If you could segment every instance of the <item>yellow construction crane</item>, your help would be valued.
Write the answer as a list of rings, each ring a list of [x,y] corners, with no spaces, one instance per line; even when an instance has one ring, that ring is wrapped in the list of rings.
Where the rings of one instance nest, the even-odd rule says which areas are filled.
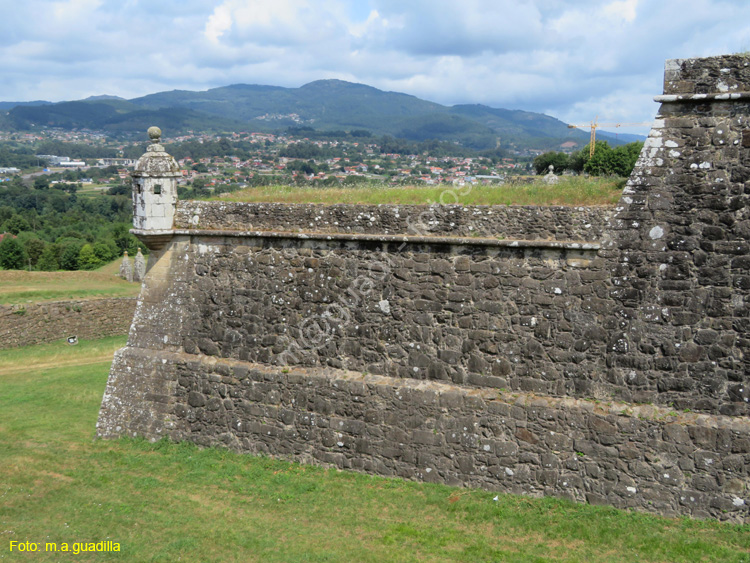
[[[652,125],[652,122],[634,123],[598,123],[598,116],[588,124],[584,125],[579,125],[569,124],[568,128],[590,128],[590,133],[589,154],[590,158],[593,157],[595,151],[596,135],[596,131],[597,127],[625,127],[648,126]]]

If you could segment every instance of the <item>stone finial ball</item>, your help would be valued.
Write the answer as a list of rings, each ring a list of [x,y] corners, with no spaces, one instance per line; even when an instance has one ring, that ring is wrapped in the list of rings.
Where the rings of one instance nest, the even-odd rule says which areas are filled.
[[[160,128],[155,126],[151,126],[147,131],[148,134],[150,139],[155,142],[158,142],[162,134],[162,132]]]

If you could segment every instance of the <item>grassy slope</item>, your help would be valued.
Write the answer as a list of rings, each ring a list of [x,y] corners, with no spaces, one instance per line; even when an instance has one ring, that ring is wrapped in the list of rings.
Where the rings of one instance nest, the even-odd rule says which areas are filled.
[[[116,276],[120,265],[119,259],[95,271],[80,271],[36,272],[0,270],[0,304],[13,304],[74,299],[94,299],[112,297],[136,297],[140,290],[141,284],[128,282]]]
[[[616,204],[620,197],[623,185],[622,180],[563,177],[558,185],[550,186],[538,182],[531,185],[469,186],[388,187],[336,188],[303,188],[287,186],[275,186],[252,188],[230,194],[219,199],[226,201],[302,203],[399,204],[431,204],[436,203],[470,205],[565,205],[569,206],[586,205],[591,206]]]
[[[126,342],[123,336],[71,347],[59,343],[0,353],[0,559],[7,561],[242,561],[598,561],[750,561],[750,527],[679,519],[666,519],[600,507],[574,505],[553,499],[532,499],[491,493],[385,479],[241,455],[215,449],[201,450],[189,444],[147,443],[138,440],[100,441],[91,440],[112,351]],[[107,539],[121,543],[122,553],[74,556],[46,553],[19,555],[8,553],[9,541],[57,542],[98,541]],[[80,366],[48,367],[51,363],[79,356]],[[25,358],[34,358],[38,365],[30,370]]]

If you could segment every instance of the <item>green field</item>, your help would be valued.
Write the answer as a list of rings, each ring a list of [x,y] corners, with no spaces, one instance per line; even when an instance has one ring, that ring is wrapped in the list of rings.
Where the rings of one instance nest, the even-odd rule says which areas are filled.
[[[251,188],[216,198],[225,201],[301,203],[346,204],[430,204],[493,205],[558,205],[571,206],[582,205],[595,206],[616,204],[620,197],[625,179],[609,179],[563,176],[558,184],[550,186],[538,180],[532,184],[509,184],[498,186],[485,185],[471,186],[458,186],[390,187],[384,184],[345,188],[303,188],[295,186],[272,186]]]
[[[107,184],[93,183],[95,184],[87,184],[82,186],[76,190],[76,194],[80,197],[80,196],[91,197],[96,196],[100,194],[105,193],[109,190],[111,186]]]
[[[341,472],[181,444],[124,439],[116,441],[94,441],[95,424],[113,350],[125,344],[125,336],[67,346],[63,342],[0,352],[0,561],[90,561],[113,560],[133,562],[284,561],[485,561],[540,562],[553,561],[750,562],[750,526],[664,518],[601,507],[575,505],[554,499],[534,499],[470,490]],[[99,542],[108,540],[119,543],[121,552],[75,555],[44,551],[47,543]],[[38,542],[40,551],[29,555],[9,552],[10,542]]]
[[[19,304],[76,299],[96,299],[114,297],[136,297],[140,290],[141,284],[128,282],[116,276],[121,260],[117,260],[97,271],[81,271],[31,272],[20,270],[0,270],[0,304]]]

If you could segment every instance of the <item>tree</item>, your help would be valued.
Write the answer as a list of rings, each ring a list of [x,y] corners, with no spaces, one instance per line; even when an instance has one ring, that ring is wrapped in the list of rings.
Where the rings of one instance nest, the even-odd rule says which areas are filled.
[[[23,247],[26,252],[31,265],[35,266],[40,258],[46,246],[45,242],[35,236],[32,236],[23,241]]]
[[[117,255],[117,247],[111,239],[107,243],[101,242],[97,242],[92,246],[94,254],[100,263],[105,263],[110,261],[114,259]]]
[[[75,243],[69,243],[64,246],[60,255],[59,264],[62,269],[67,270],[76,270],[80,267],[78,262],[80,251],[82,247]]]
[[[0,207],[0,224],[4,223],[4,222],[12,217],[16,213],[13,207],[6,205]]]
[[[0,243],[0,267],[7,269],[14,269],[18,270],[23,269],[27,266],[27,256],[21,244],[14,237],[6,235]]]
[[[640,154],[644,144],[643,142],[637,141],[617,148],[625,154],[624,162],[626,166],[620,171],[622,176],[630,176]]]
[[[367,177],[360,175],[348,175],[343,181],[343,185],[349,186],[367,183]]]
[[[15,214],[4,223],[4,230],[14,235],[18,235],[21,231],[30,231],[31,228],[27,220],[20,215]]]
[[[55,271],[60,269],[59,263],[57,257],[57,250],[54,245],[48,245],[42,253],[37,263],[37,268],[42,271]]]
[[[584,166],[584,171],[595,176],[603,176],[612,174],[611,169],[612,149],[607,141],[597,141],[595,147],[595,153],[587,161]]]
[[[85,244],[81,249],[78,256],[78,268],[86,270],[91,270],[96,268],[101,265],[101,262],[94,252],[94,247],[90,244]]]
[[[287,163],[286,169],[293,171],[298,171],[308,175],[315,173],[315,167],[308,162],[302,160],[290,161],[292,162]]]
[[[368,130],[359,129],[355,129],[350,132],[350,135],[355,138],[368,138],[373,136],[373,134]]]
[[[139,242],[137,238],[129,232],[129,226],[121,224],[115,226],[113,229],[112,234],[116,247],[115,252],[115,256],[120,256],[125,251],[134,255],[139,246]]]
[[[78,190],[79,184],[71,183],[59,183],[54,185],[54,189],[58,189],[66,192],[71,194],[75,194]]]
[[[41,190],[45,190],[49,188],[50,184],[49,178],[45,175],[36,176],[33,183],[35,189]]]
[[[589,156],[589,152],[587,147],[578,151],[573,152],[569,157],[568,170],[569,170],[578,174],[582,173],[585,165],[588,160]]]
[[[550,165],[554,166],[554,171],[559,173],[566,169],[569,164],[569,158],[567,154],[560,152],[549,152],[539,155],[534,159],[533,164],[536,174],[547,174]]]
[[[279,157],[306,159],[322,158],[325,157],[325,151],[321,148],[314,144],[309,142],[300,142],[291,144],[279,151]]]
[[[221,152],[221,155],[229,155],[233,153],[233,147],[230,141],[223,137],[218,141],[218,148]]]
[[[124,184],[118,184],[108,189],[107,194],[110,195],[115,195],[132,196],[132,188]]]
[[[642,142],[636,142],[621,146],[612,149],[606,141],[600,141],[596,143],[596,148],[593,157],[586,162],[583,170],[595,176],[614,175],[624,177],[629,176],[634,167],[643,144]]]

